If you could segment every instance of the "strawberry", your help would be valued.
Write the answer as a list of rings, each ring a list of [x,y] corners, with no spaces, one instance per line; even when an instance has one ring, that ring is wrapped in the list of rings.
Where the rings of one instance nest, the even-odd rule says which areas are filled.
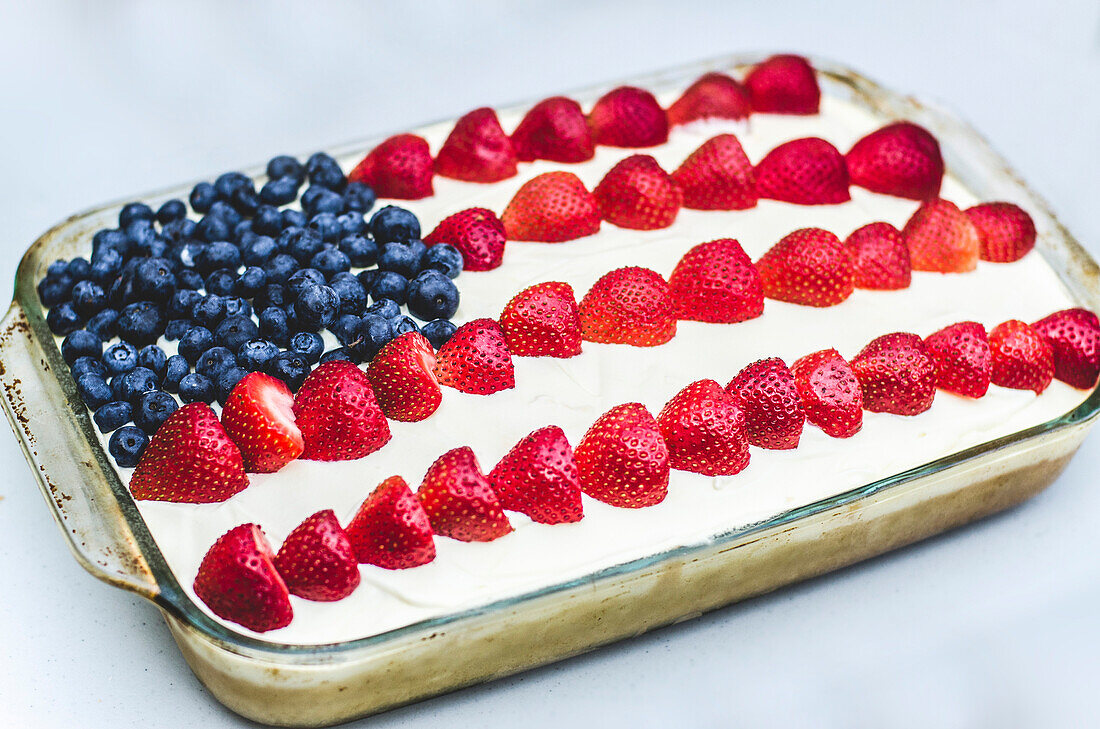
[[[852,183],[873,192],[917,200],[935,199],[939,197],[944,171],[944,163],[937,140],[924,128],[914,123],[903,121],[890,124],[868,134],[856,142],[845,157]]]
[[[347,527],[346,532],[358,562],[393,570],[411,568],[433,561],[436,555],[433,533],[426,513],[420,501],[400,476],[392,476],[381,483],[365,500]]]
[[[902,415],[916,415],[929,409],[935,396],[937,376],[936,364],[919,336],[909,333],[892,333],[875,338],[852,360],[851,365],[862,389],[864,408],[873,412],[884,412]]]
[[[601,145],[630,148],[655,146],[668,141],[668,120],[665,112],[651,93],[640,88],[624,86],[612,90],[598,99],[588,115],[588,123],[594,143]]]
[[[292,621],[293,615],[287,588],[274,565],[271,547],[259,526],[250,522],[229,530],[214,543],[203,558],[193,585],[195,593],[215,615],[257,632],[264,632],[284,627]]]
[[[596,282],[580,302],[579,309],[582,336],[585,341],[630,344],[634,346],[656,346],[671,340],[676,331],[676,323],[666,281],[659,274],[647,268],[625,267],[608,272]]]
[[[460,118],[436,155],[434,167],[436,173],[445,177],[472,182],[490,183],[513,177],[517,172],[516,157],[510,138],[505,134],[493,109],[484,107],[472,111]]]
[[[423,241],[429,246],[439,243],[449,243],[459,250],[463,258],[463,271],[484,271],[494,269],[501,265],[506,241],[504,225],[491,210],[483,208],[469,208],[449,216],[440,222],[435,228]]]
[[[726,74],[714,72],[703,75],[690,86],[685,91],[667,110],[668,123],[673,126],[688,123],[699,119],[718,118],[739,120],[747,118],[751,112],[751,103],[746,89],[738,82]]]
[[[612,506],[628,508],[639,508],[653,505],[663,501],[667,493],[670,469],[669,453],[656,421],[641,403],[628,403],[614,407],[599,417],[585,434],[575,450],[575,456],[583,492],[589,496]]]
[[[482,473],[472,450],[466,446],[446,452],[431,465],[417,493],[434,533],[467,542],[495,540],[513,530],[489,482]]]
[[[851,437],[862,428],[863,397],[861,387],[849,363],[834,348],[809,354],[795,361],[790,367],[806,419],[821,429],[829,436],[839,438]]]
[[[295,396],[294,414],[305,441],[304,459],[325,461],[352,460],[364,457],[384,446],[391,438],[389,426],[376,400],[368,378],[355,364],[345,361],[329,361],[318,366],[305,380]]]
[[[249,485],[240,452],[210,407],[204,403],[185,404],[169,416],[157,431],[142,454],[130,481],[130,492],[135,499],[190,503],[210,503],[224,501]]]
[[[415,200],[433,195],[433,162],[427,141],[415,134],[398,134],[385,140],[365,156],[348,175],[349,181],[363,183],[371,187],[380,198]]]
[[[1034,248],[1037,234],[1034,222],[1030,215],[1017,205],[1006,202],[991,202],[977,205],[965,210],[966,215],[977,230],[979,241],[979,255],[982,260],[994,262],[1012,262],[1020,259]]]
[[[533,285],[516,294],[505,307],[499,321],[509,350],[514,356],[548,356],[560,358],[572,357],[581,353],[581,331],[579,313],[573,289],[569,284],[561,282],[547,282]]]
[[[439,351],[436,358],[435,373],[439,383],[467,393],[486,395],[515,387],[514,368],[506,340],[499,324],[491,319],[484,318],[473,320],[459,327],[448,341]]]
[[[1050,384],[1054,375],[1053,349],[1038,332],[1026,323],[1018,320],[1010,320],[997,325],[989,334],[989,346],[991,351],[992,367],[991,382],[999,386],[1014,389],[1031,390],[1040,395]]]
[[[522,512],[538,523],[553,524],[575,522],[583,518],[580,481],[572,447],[560,427],[547,426],[528,434],[502,458],[489,474],[489,481],[503,509]]]
[[[259,473],[275,472],[302,454],[304,447],[303,437],[294,420],[293,411],[293,394],[281,380],[259,372],[253,372],[243,377],[232,391],[222,410],[221,421],[227,433],[240,450],[244,467],[248,472]]]
[[[351,594],[361,582],[355,553],[346,533],[337,520],[332,510],[323,510],[307,518],[289,534],[273,560],[290,593],[309,600],[329,602],[341,600]]]
[[[801,399],[792,374],[782,359],[773,357],[757,361],[743,368],[726,387],[726,392],[733,397],[744,413],[746,432],[749,444],[768,449],[779,450],[792,449],[798,446],[805,419],[801,404]]]
[[[576,175],[568,172],[556,171],[541,174],[524,183],[509,203],[501,217],[508,239],[519,241],[557,242],[568,241],[594,234],[600,230],[600,213],[595,199]]]
[[[379,405],[387,418],[403,422],[413,422],[424,420],[436,411],[441,401],[441,390],[434,371],[436,356],[431,344],[421,333],[409,331],[402,334],[384,345],[368,366],[367,376]]]
[[[663,170],[651,155],[633,155],[622,160],[609,170],[593,192],[602,218],[618,227],[645,230],[650,230],[669,227],[675,220],[682,203],[682,193],[668,174]]]
[[[911,268],[909,250],[897,229],[887,222],[877,222],[865,225],[851,233],[844,243],[853,260],[855,277],[854,282],[857,288],[877,290],[894,290],[907,288],[911,282]]]
[[[565,97],[551,97],[540,102],[529,110],[511,136],[517,159],[528,162],[541,159],[564,163],[578,163],[591,159],[594,155],[594,145],[585,115],[576,101]]]
[[[832,144],[820,138],[810,137],[793,140],[782,144],[769,152],[755,167],[757,190],[760,197],[799,205],[839,204],[850,200],[848,171],[844,158]]]
[[[986,330],[980,323],[966,321],[950,325],[925,338],[924,343],[937,368],[937,386],[943,390],[970,397],[979,398],[985,395],[991,381],[992,366],[990,349]]]
[[[966,214],[959,210],[955,204],[945,199],[928,200],[916,210],[902,230],[902,237],[908,247],[913,270],[947,273],[972,271],[976,268],[980,247],[978,232]]]
[[[1100,367],[1100,322],[1093,312],[1080,308],[1073,308],[1056,312],[1036,322],[1032,326],[1048,344],[1052,350],[1056,378],[1078,389],[1090,389],[1096,385]]]
[[[672,179],[682,191],[684,207],[701,210],[739,210],[755,207],[758,199],[754,169],[736,136],[729,134],[722,134],[711,138],[690,154],[672,175]]]
[[[716,323],[734,323],[754,318],[763,314],[764,300],[763,289],[759,273],[738,242],[732,239],[721,239],[696,245],[682,257],[669,278],[668,291],[677,318]]]
[[[821,95],[814,70],[806,58],[795,55],[777,55],[769,58],[754,67],[746,77],[744,84],[749,94],[753,110],[758,112],[807,115],[818,113]]]
[[[657,423],[668,450],[668,458],[671,468],[712,476],[737,474],[747,466],[750,458],[745,426],[745,416],[735,400],[713,380],[699,380],[688,385],[669,400],[659,413]]]
[[[826,307],[842,303],[853,292],[855,273],[851,255],[835,235],[821,228],[807,228],[794,231],[783,238],[764,254],[756,263],[762,282],[764,293],[768,298],[807,306]]]

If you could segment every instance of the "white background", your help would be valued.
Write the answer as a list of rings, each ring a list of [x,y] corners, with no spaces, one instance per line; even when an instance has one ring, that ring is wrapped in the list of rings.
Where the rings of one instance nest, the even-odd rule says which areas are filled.
[[[461,113],[476,106],[521,100],[734,51],[789,50],[830,56],[898,89],[944,103],[981,129],[1094,253],[1100,253],[1100,12],[1096,2],[769,2],[507,2],[331,3],[186,3],[0,2],[0,133],[5,140],[0,195],[4,213],[0,279],[11,281],[19,255],[49,224],[92,204],[258,162],[276,153],[298,152]],[[1037,727],[1095,725],[1100,674],[1100,439],[1093,436],[1054,487],[1019,509],[913,548],[579,658],[383,715],[356,726],[587,726],[598,719],[605,726]],[[214,727],[247,725],[217,704],[193,678],[151,605],[93,580],[77,566],[52,522],[13,437],[0,437],[0,725],[18,727]]]

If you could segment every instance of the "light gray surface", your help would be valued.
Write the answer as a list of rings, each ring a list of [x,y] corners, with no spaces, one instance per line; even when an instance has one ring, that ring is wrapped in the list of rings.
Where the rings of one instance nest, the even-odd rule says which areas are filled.
[[[816,3],[486,1],[461,11],[456,3],[301,3],[297,8],[258,3],[195,2],[165,11],[156,3],[2,2],[0,6],[0,131],[7,142],[1,189],[5,218],[0,280],[10,281],[21,251],[55,220],[95,203],[256,162],[283,151],[299,152],[466,111],[475,106],[523,99],[738,50],[786,49],[832,56],[895,88],[945,103],[981,129],[1094,253],[1100,253],[1100,13],[1095,2],[854,2]],[[598,717],[607,726],[1041,727],[1095,724],[1100,641],[1100,543],[1099,436],[1094,436],[1051,490],[1008,514],[897,554],[570,661],[377,717],[363,726],[584,726]],[[12,436],[0,436],[0,575],[0,726],[142,727],[244,725],[217,704],[193,678],[151,605],[88,578],[67,553]]]

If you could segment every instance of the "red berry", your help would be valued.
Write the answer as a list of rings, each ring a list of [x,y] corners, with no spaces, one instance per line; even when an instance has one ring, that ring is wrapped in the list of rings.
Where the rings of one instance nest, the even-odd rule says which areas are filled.
[[[427,236],[422,240],[429,246],[440,243],[449,243],[459,250],[463,258],[463,271],[487,271],[501,266],[506,240],[504,225],[491,210],[483,208],[469,208],[447,217]]]
[[[436,556],[433,533],[426,513],[420,501],[400,476],[392,476],[381,483],[363,503],[345,530],[358,562],[393,570],[410,568],[431,562]]]
[[[851,254],[834,234],[819,228],[807,228],[792,232],[767,251],[756,263],[762,282],[764,293],[768,298],[808,306],[825,307],[842,303],[854,290],[854,268]]]
[[[472,182],[490,183],[513,177],[517,172],[516,157],[511,140],[504,132],[493,109],[486,107],[471,111],[459,119],[437,154],[434,167],[436,173],[449,178]]]
[[[785,54],[773,56],[759,64],[746,76],[745,85],[750,97],[753,110],[759,112],[808,115],[818,113],[821,94],[813,68],[807,60],[801,56]]]
[[[658,426],[667,446],[669,464],[673,468],[710,476],[737,474],[747,466],[750,458],[745,426],[745,417],[736,400],[712,380],[701,380],[690,384],[670,399],[657,417]]]
[[[909,250],[912,270],[947,273],[954,272],[967,272],[975,269],[979,255],[980,244],[977,231],[966,214],[949,201],[938,199],[925,202],[915,211],[902,230],[902,237]]]
[[[1025,390],[1032,390],[1038,395],[1050,385],[1054,375],[1053,350],[1039,332],[1020,320],[1009,320],[998,325],[988,334],[992,361],[992,383],[1002,387]]]
[[[215,615],[257,632],[264,632],[284,627],[292,621],[293,615],[287,588],[274,565],[272,550],[259,526],[250,522],[229,530],[214,543],[203,558],[193,585],[195,593]]]
[[[367,376],[354,363],[343,361],[332,361],[319,365],[305,380],[295,396],[294,414],[305,441],[304,459],[325,461],[352,460],[364,457],[384,446],[391,438],[389,426],[377,402]]]
[[[435,373],[439,383],[467,393],[486,395],[515,387],[514,368],[509,350],[502,330],[497,322],[491,319],[483,318],[473,320],[459,327],[448,341],[439,351],[436,358]]]
[[[446,452],[431,465],[417,493],[427,515],[434,533],[463,541],[492,541],[513,530],[489,482],[481,471],[476,458],[470,448],[462,447]]]
[[[633,155],[622,160],[609,170],[593,192],[602,218],[618,227],[645,230],[665,228],[673,224],[682,205],[682,194],[670,176],[663,170],[651,155]]]
[[[581,330],[579,312],[573,289],[569,284],[561,282],[547,282],[533,285],[516,294],[505,307],[500,319],[508,349],[514,356],[546,356],[562,358],[572,357],[581,353]]]
[[[323,510],[310,516],[291,532],[274,558],[274,564],[291,594],[313,601],[337,601],[351,594],[360,583],[360,576],[354,551],[346,533],[341,527],[332,510]]]
[[[851,366],[834,348],[807,355],[795,361],[790,367],[806,418],[830,436],[840,438],[851,437],[862,428],[863,397],[861,387]]]
[[[792,140],[782,144],[770,151],[755,167],[757,190],[760,197],[801,205],[836,204],[850,201],[849,184],[849,175],[844,158],[832,144],[820,138],[811,137]]]
[[[846,156],[851,182],[873,192],[917,200],[936,199],[939,195],[944,173],[944,163],[937,140],[924,128],[910,122],[903,121],[890,124],[870,133],[855,143]]]
[[[575,456],[583,492],[593,498],[613,506],[628,508],[640,508],[660,503],[667,494],[669,475],[669,453],[656,421],[641,403],[627,403],[613,408],[605,413],[589,428],[575,450]]]
[[[365,156],[348,175],[349,181],[363,183],[371,187],[380,198],[415,200],[433,195],[433,162],[427,141],[415,134],[399,134],[386,139]]]
[[[768,449],[779,450],[797,448],[805,420],[799,394],[792,374],[781,358],[767,358],[753,363],[742,369],[727,386],[726,390],[737,402],[744,414],[746,432],[749,444]]]
[[[509,203],[501,218],[509,240],[523,241],[558,242],[572,240],[597,233],[600,227],[600,215],[596,200],[577,176],[569,172],[555,171],[538,175],[523,184]]]
[[[635,346],[656,346],[671,340],[676,331],[676,321],[669,295],[667,284],[659,274],[649,269],[637,267],[625,267],[608,272],[596,282],[580,302],[579,309],[582,336],[584,340],[594,342],[628,344]]]
[[[970,397],[979,398],[985,396],[991,381],[992,368],[990,348],[985,327],[979,323],[968,321],[950,325],[925,338],[924,343],[937,368],[937,386],[943,390]]]
[[[919,336],[908,333],[891,333],[877,338],[867,345],[852,361],[852,368],[862,388],[864,408],[873,412],[884,412],[902,415],[916,415],[929,409],[935,396],[937,376],[936,364]]]
[[[614,89],[598,99],[588,115],[588,123],[594,143],[601,145],[631,148],[655,146],[668,141],[668,120],[665,112],[651,93],[639,88],[625,86]]]
[[[565,97],[551,97],[540,102],[529,110],[511,136],[518,160],[528,162],[541,159],[565,163],[578,163],[591,159],[594,155],[594,146],[585,115],[576,101]]]
[[[1019,260],[1034,248],[1037,234],[1034,222],[1030,215],[1017,205],[1006,202],[992,202],[976,205],[964,211],[978,233],[979,243],[979,255],[982,260],[1001,263]]]
[[[523,513],[538,523],[554,524],[580,521],[583,516],[580,481],[572,447],[561,429],[556,426],[546,426],[527,435],[503,457],[490,473],[488,479],[499,500],[502,508]]]
[[[672,178],[683,194],[683,206],[690,209],[707,210],[738,210],[755,207],[758,199],[754,169],[736,136],[729,134],[721,134],[705,142],[687,157],[676,171],[672,173]]]
[[[435,412],[441,401],[441,389],[434,372],[436,357],[431,343],[419,332],[406,332],[384,345],[368,366],[367,375],[378,403],[387,418],[404,422],[413,422],[423,420]]]
[[[907,288],[911,282],[911,267],[908,249],[899,231],[887,222],[876,222],[861,227],[848,236],[844,243],[853,260],[855,275],[855,286],[862,289],[883,290],[894,290]]]
[[[221,420],[226,432],[239,448],[245,469],[255,473],[268,473],[277,471],[303,453],[304,441],[293,415],[293,394],[281,380],[259,372],[252,372],[241,379],[229,396],[222,411]]]
[[[1091,389],[1096,385],[1100,367],[1100,322],[1093,312],[1080,308],[1072,308],[1053,313],[1031,325],[1048,344],[1052,350],[1056,378],[1078,389]]]
[[[668,121],[670,125],[686,124],[699,119],[718,118],[739,120],[747,118],[751,112],[751,103],[746,89],[738,82],[726,74],[712,72],[703,75],[690,86],[667,110]]]
[[[759,273],[738,242],[732,239],[720,239],[695,246],[681,258],[669,279],[668,291],[677,318],[716,323],[734,323],[758,317],[763,313],[764,303],[763,288]]]

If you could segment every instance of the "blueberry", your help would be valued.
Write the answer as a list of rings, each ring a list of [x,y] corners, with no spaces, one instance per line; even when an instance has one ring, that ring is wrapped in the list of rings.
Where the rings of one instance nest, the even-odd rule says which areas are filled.
[[[376,201],[376,195],[373,189],[363,183],[357,182],[352,182],[347,185],[343,195],[345,211],[360,213],[366,213],[373,207]]]
[[[103,377],[93,373],[87,373],[78,378],[76,382],[78,391],[82,399],[90,409],[95,410],[111,400],[111,389]]]
[[[167,360],[167,356],[163,350],[158,346],[153,343],[144,347],[138,352],[137,359],[137,365],[153,371],[157,376],[159,380],[163,375]]]
[[[329,157],[307,171],[311,185],[319,186],[338,192],[343,191],[347,184],[347,179],[337,162]]]
[[[202,300],[195,304],[192,311],[192,318],[196,324],[212,330],[223,319],[226,313],[226,302],[223,296],[208,293]]]
[[[198,290],[202,288],[204,284],[203,276],[197,271],[193,269],[183,269],[177,275],[177,284],[179,288],[191,290]]]
[[[322,338],[319,334],[310,332],[299,332],[292,337],[289,345],[289,349],[302,355],[311,364],[316,363],[324,350],[324,342]]]
[[[411,313],[422,320],[427,321],[434,319],[449,319],[456,313],[459,303],[459,291],[451,280],[446,275],[430,269],[410,282],[408,289],[408,307]]]
[[[197,225],[195,221],[186,218],[182,218],[164,224],[161,229],[161,233],[170,240],[178,242],[192,238],[196,235]]]
[[[191,316],[195,305],[205,297],[199,292],[194,290],[184,289],[176,291],[170,298],[166,307],[166,313],[170,318],[175,319],[185,318]]]
[[[291,227],[305,227],[309,218],[301,210],[291,209],[285,209],[281,211],[281,217],[282,225],[284,229]]]
[[[312,154],[307,160],[304,168],[307,173],[311,174],[321,167],[332,164],[336,164],[336,160],[332,156],[323,151],[319,151]]]
[[[341,238],[351,235],[362,235],[366,232],[367,226],[366,220],[361,212],[345,212],[337,217],[337,222],[339,226]]]
[[[101,229],[94,234],[93,239],[93,251],[92,262],[95,263],[95,255],[101,251],[108,249],[114,250],[123,256],[129,251],[129,243],[123,231],[119,229]]]
[[[93,254],[91,268],[91,279],[103,286],[109,285],[121,270],[123,263],[123,257],[119,252],[111,248],[104,248],[100,252]]]
[[[278,253],[262,266],[267,276],[269,283],[285,283],[288,279],[299,267],[297,259],[290,255],[285,253]]]
[[[392,333],[390,321],[376,315],[366,315],[361,319],[358,334],[354,343],[347,345],[357,356],[364,360],[370,360],[388,342],[392,339]]]
[[[236,211],[243,215],[248,216],[254,215],[261,204],[261,200],[250,179],[247,184],[243,184],[235,189],[230,197],[230,202]]]
[[[244,343],[240,348],[237,354],[238,365],[249,371],[260,371],[264,369],[269,361],[280,352],[279,347],[272,342],[265,339],[256,338]]]
[[[206,241],[211,242],[228,240],[232,234],[232,226],[221,217],[211,214],[207,214],[197,222],[195,232],[197,236]]]
[[[200,252],[195,261],[195,268],[202,273],[207,274],[218,269],[229,269],[236,271],[241,263],[241,252],[236,246],[226,240],[220,240],[211,243]]]
[[[47,268],[47,276],[58,276],[67,275],[68,261],[64,259],[58,259],[51,262]]]
[[[249,374],[249,370],[236,366],[231,366],[222,371],[217,378],[215,384],[216,397],[219,402],[224,405],[230,394],[236,386],[245,376]]]
[[[107,370],[100,359],[89,356],[79,358],[71,365],[70,372],[75,381],[81,376],[89,373],[98,375],[104,378],[108,376]]]
[[[349,257],[335,247],[326,247],[315,255],[310,261],[310,266],[320,271],[327,278],[331,278],[337,274],[349,271],[351,265]]]
[[[137,366],[138,350],[132,345],[126,342],[120,342],[110,345],[103,354],[101,359],[108,375],[113,376],[124,374]]]
[[[326,363],[332,361],[344,361],[355,362],[357,361],[346,347],[342,347],[324,353],[320,359],[320,363]]]
[[[261,235],[251,242],[242,252],[242,261],[245,266],[261,266],[271,259],[277,253],[277,246],[273,238],[266,235]]]
[[[305,170],[302,164],[295,157],[288,155],[279,155],[270,159],[266,167],[266,173],[268,177],[273,179],[287,176],[297,179],[303,179],[305,174]]]
[[[344,237],[339,243],[339,250],[347,256],[352,266],[362,268],[373,265],[377,262],[378,254],[378,247],[373,241],[359,234],[353,234]]]
[[[167,320],[162,309],[154,303],[147,301],[142,301],[127,305],[122,309],[117,324],[119,337],[137,346],[153,343],[163,333]]]
[[[132,418],[132,406],[126,401],[110,401],[97,408],[93,415],[93,420],[100,432],[107,433],[116,430],[129,422]]]
[[[201,214],[207,213],[218,197],[217,191],[212,183],[204,182],[200,182],[194,186],[190,194],[189,199],[192,208],[197,212]]]
[[[380,271],[371,285],[370,294],[372,300],[390,299],[399,305],[405,303],[407,294],[408,280],[399,273],[391,271]]]
[[[375,268],[373,269],[363,270],[356,274],[357,277],[364,289],[369,293],[372,288],[374,283],[381,272]]]
[[[125,305],[134,302],[133,283],[133,277],[136,266],[142,259],[134,258],[125,264],[120,274],[108,289],[108,305],[113,308],[120,308]],[[129,265],[134,262],[134,266]]]
[[[329,325],[328,329],[337,339],[342,345],[346,345],[355,340],[358,333],[360,322],[360,317],[354,314],[344,314],[337,317],[336,320]]]
[[[136,466],[149,440],[147,435],[137,427],[131,426],[123,426],[114,432],[109,440],[108,451],[119,467],[132,467]]]
[[[253,224],[251,219],[245,219],[235,225],[230,239],[240,248],[246,245],[257,235],[253,230]]]
[[[208,274],[205,280],[205,288],[208,295],[214,295],[222,297],[226,297],[232,295],[235,290],[237,276],[234,270],[225,268],[215,270]]]
[[[323,249],[324,242],[320,234],[316,230],[309,228],[302,228],[298,229],[288,229],[284,234],[286,241],[286,251],[296,258],[303,266],[314,256]]]
[[[61,346],[62,355],[67,364],[72,365],[78,358],[86,356],[100,357],[103,350],[102,340],[95,334],[85,329],[78,329],[68,334],[64,339]]]
[[[252,230],[258,235],[272,236],[277,235],[282,231],[282,219],[279,209],[273,205],[265,204],[258,208],[252,221]]]
[[[52,307],[68,300],[74,287],[74,283],[71,277],[66,274],[49,274],[40,281],[37,288],[38,295],[43,306]]]
[[[420,238],[420,223],[414,214],[407,210],[396,206],[385,206],[376,212],[370,219],[369,227],[374,240],[381,244],[397,241],[405,241]]]
[[[233,289],[233,293],[242,297],[249,298],[255,297],[267,285],[267,280],[265,272],[258,266],[249,266],[236,278]]]
[[[379,316],[385,319],[391,319],[400,315],[402,311],[396,301],[389,299],[383,298],[378,300],[365,309],[364,314],[370,314]]]
[[[428,340],[437,351],[440,348],[449,340],[456,330],[457,326],[453,322],[442,319],[437,319],[428,322],[421,328],[421,332]]]
[[[257,325],[251,318],[240,315],[226,317],[217,327],[215,331],[215,341],[221,346],[225,347],[234,353],[246,342],[257,337],[260,333]]]
[[[254,298],[254,305],[256,309],[261,311],[269,306],[273,306],[284,307],[290,303],[288,291],[286,287],[282,284],[268,283]]]
[[[144,260],[138,265],[134,275],[134,292],[142,300],[162,303],[167,301],[176,289],[176,278],[168,261],[161,258],[149,258]]]
[[[136,367],[117,377],[117,390],[115,394],[115,399],[125,400],[135,405],[140,397],[144,393],[158,389],[159,381],[156,375],[152,371],[142,367]]]
[[[335,318],[339,310],[340,302],[338,295],[330,286],[318,285],[304,289],[297,298],[294,304],[293,309],[299,325],[303,330],[315,331],[328,326]]]
[[[189,373],[182,378],[179,385],[179,394],[182,401],[186,403],[199,402],[209,403],[214,400],[215,392],[214,383],[207,377],[198,373]]]
[[[164,337],[167,341],[176,341],[182,338],[185,333],[195,326],[194,322],[190,319],[174,319],[169,320],[165,328]]]
[[[423,264],[425,268],[439,271],[452,279],[457,277],[463,269],[463,257],[456,247],[446,243],[439,243],[428,248],[423,260]]]
[[[99,338],[105,341],[114,338],[117,333],[117,323],[119,316],[119,312],[114,309],[107,308],[99,312],[90,318],[87,322],[85,328],[97,335]]]
[[[214,335],[210,330],[202,326],[195,326],[184,334],[181,338],[178,345],[178,352],[189,362],[193,364],[197,362],[200,356],[214,345]]]
[[[224,200],[229,199],[235,190],[241,186],[251,184],[250,178],[242,173],[233,171],[221,174],[215,179],[214,186],[220,198]]]
[[[225,297],[226,311],[226,317],[237,316],[251,317],[253,313],[253,309],[250,303],[246,299],[235,296]]]
[[[133,418],[136,426],[140,428],[148,435],[153,435],[168,417],[178,408],[178,404],[172,395],[162,390],[153,390],[142,395],[133,411]]]
[[[73,306],[82,317],[90,317],[104,308],[107,302],[106,293],[100,285],[90,280],[80,280],[73,288],[71,293]]]
[[[159,223],[164,224],[184,218],[187,212],[186,206],[181,200],[175,199],[171,199],[162,204],[156,213],[156,218]]]
[[[310,372],[311,367],[308,361],[299,353],[291,351],[284,351],[272,358],[265,369],[266,373],[281,380],[293,391],[297,390]]]
[[[283,347],[289,340],[289,327],[286,312],[282,307],[272,306],[261,311],[259,318],[260,335]]]
[[[340,300],[339,314],[361,314],[366,306],[367,294],[361,283],[354,275],[345,272],[336,274],[329,283],[330,287],[335,291]]]
[[[176,354],[167,358],[163,374],[161,378],[161,383],[165,390],[172,392],[178,391],[179,384],[183,377],[190,372],[190,364],[184,356]]]
[[[321,213],[329,213],[338,214],[342,212],[344,203],[343,198],[340,194],[329,189],[319,186],[311,186],[302,194],[301,203],[303,211],[310,215]]]
[[[314,230],[327,242],[335,241],[341,235],[341,227],[335,214],[331,213],[320,213],[313,216],[310,220],[307,226],[310,229]]]
[[[65,272],[73,278],[74,282],[78,282],[89,278],[91,271],[91,266],[88,260],[81,257],[76,257],[68,262],[65,268]]]
[[[232,351],[223,346],[216,346],[209,349],[200,356],[195,366],[196,372],[210,378],[213,382],[222,371],[229,367],[236,365],[236,360]]]
[[[420,272],[422,257],[417,248],[406,242],[393,242],[383,245],[378,261],[379,270],[396,272],[407,278],[412,278]]]
[[[290,298],[291,302],[296,301],[303,291],[314,286],[324,285],[326,282],[326,277],[319,271],[313,268],[303,268],[291,275],[287,281],[287,293]]]
[[[389,320],[391,334],[391,338],[395,338],[407,332],[418,332],[419,328],[414,319],[406,315],[401,315]]]
[[[124,228],[127,238],[140,250],[148,250],[151,246],[156,237],[156,231],[152,221],[147,219],[135,219]]]
[[[154,218],[154,212],[148,205],[138,202],[133,202],[123,206],[119,214],[118,220],[120,228],[126,228],[132,222],[136,220],[143,220],[152,221]]]

